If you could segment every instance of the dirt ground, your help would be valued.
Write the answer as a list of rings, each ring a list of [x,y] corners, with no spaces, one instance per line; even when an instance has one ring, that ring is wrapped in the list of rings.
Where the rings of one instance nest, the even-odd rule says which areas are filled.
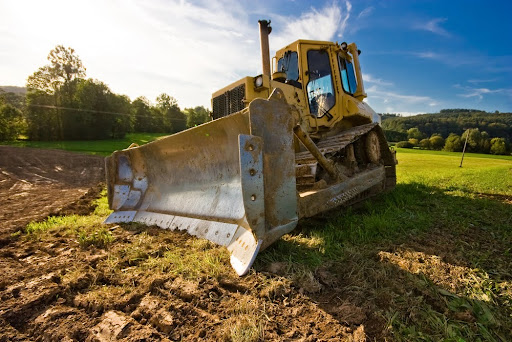
[[[41,220],[50,215],[71,214],[86,214],[94,207],[92,202],[99,194],[104,173],[103,158],[53,150],[5,147],[0,147],[0,211],[1,223],[0,268],[2,276],[0,280],[0,341],[96,341],[237,340],[241,341],[272,340],[331,340],[364,341],[366,337],[362,323],[367,317],[361,310],[348,303],[336,309],[333,315],[320,308],[322,304],[304,295],[304,289],[294,288],[289,280],[278,276],[270,282],[263,272],[254,273],[242,279],[233,274],[189,280],[173,273],[131,274],[132,260],[126,251],[141,241],[140,231],[135,232],[116,226],[109,229],[117,241],[108,250],[95,248],[81,248],[76,238],[57,231],[42,239],[26,239],[15,233],[31,221]],[[151,228],[142,235],[155,241],[171,242],[176,247],[197,243],[197,239],[178,233]],[[126,268],[118,272],[112,270],[109,259],[117,256],[126,257]],[[207,244],[205,249],[218,248]],[[279,265],[275,265],[275,272],[279,272]],[[345,318],[340,321],[337,315]]]
[[[76,201],[99,183],[104,180],[104,157],[86,155],[57,150],[49,150],[0,146],[0,237],[2,238],[22,228],[31,221],[36,221],[58,212]]]
[[[104,175],[103,158],[49,150],[0,147],[0,341],[262,341],[393,341],[392,329],[399,329],[397,315],[405,317],[404,330],[409,323],[429,321],[433,317],[449,318],[477,331],[481,317],[466,307],[488,307],[499,314],[511,314],[499,309],[508,304],[498,297],[495,304],[455,295],[469,281],[472,288],[498,284],[503,294],[512,293],[510,278],[483,279],[481,284],[477,282],[481,274],[467,262],[467,255],[494,252],[493,264],[482,262],[480,266],[493,274],[507,274],[512,267],[509,238],[501,238],[493,232],[475,228],[474,234],[462,234],[439,228],[402,243],[381,241],[381,245],[362,250],[348,250],[344,259],[322,265],[313,271],[304,271],[292,262],[256,262],[255,268],[246,277],[238,278],[228,265],[230,256],[225,249],[182,233],[143,226],[91,224],[87,237],[109,236],[113,241],[105,246],[84,244],[79,232],[64,228],[51,230],[41,236],[31,237],[21,231],[28,222],[43,219],[49,215],[89,214],[94,208],[93,200],[99,196]],[[490,324],[501,336],[512,336],[509,325]]]

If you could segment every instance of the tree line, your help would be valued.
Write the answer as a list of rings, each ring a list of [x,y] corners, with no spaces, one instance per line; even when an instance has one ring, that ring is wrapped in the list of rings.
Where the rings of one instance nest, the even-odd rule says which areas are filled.
[[[397,142],[396,147],[412,148],[416,147],[427,149],[453,151],[457,152],[462,150],[467,139],[466,151],[481,153],[502,154],[510,154],[512,147],[510,143],[512,139],[512,113],[502,113],[496,112],[492,113],[471,109],[445,109],[435,114],[425,114],[408,117],[404,117],[394,114],[383,114],[382,126],[388,141]]]
[[[23,134],[30,140],[91,140],[115,138],[122,138],[126,133],[133,132],[166,133],[172,134],[203,123],[210,119],[210,112],[202,106],[181,110],[176,100],[170,95],[163,93],[156,98],[156,103],[152,104],[148,99],[142,96],[132,101],[126,96],[113,93],[106,84],[98,80],[86,79],[86,69],[73,49],[59,45],[48,54],[49,64],[41,67],[27,78],[26,94],[0,91],[0,140],[13,140]]]

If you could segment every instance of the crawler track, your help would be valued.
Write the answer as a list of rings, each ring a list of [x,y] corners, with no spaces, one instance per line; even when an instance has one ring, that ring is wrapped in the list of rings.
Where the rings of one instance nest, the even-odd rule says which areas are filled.
[[[329,137],[317,142],[317,146],[324,156],[333,161],[337,167],[348,179],[355,178],[363,171],[380,166],[385,166],[385,180],[383,184],[358,194],[350,201],[345,204],[348,205],[364,200],[382,191],[388,191],[394,188],[396,183],[395,159],[388,146],[382,130],[378,124],[373,123],[352,128],[337,135]],[[309,151],[305,151],[296,153],[296,162],[297,190],[300,192],[310,191],[323,188],[333,183],[326,174],[322,167],[315,158]],[[372,161],[368,139],[370,134],[375,134],[378,139],[378,161]]]

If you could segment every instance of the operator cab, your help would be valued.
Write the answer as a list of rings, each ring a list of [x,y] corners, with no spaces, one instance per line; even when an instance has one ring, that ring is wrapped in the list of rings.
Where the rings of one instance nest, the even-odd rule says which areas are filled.
[[[356,70],[358,61],[353,54],[359,55],[360,51],[352,43],[349,47],[346,42],[341,44],[335,43],[303,40],[299,40],[277,51],[272,64],[273,68],[272,80],[293,86],[297,92],[302,92],[308,101],[307,108],[311,117],[315,119],[315,126],[330,126],[341,119],[346,111],[343,107],[347,102],[342,100],[346,95],[361,101],[365,96],[362,83],[362,77],[358,77]]]
[[[299,72],[298,55],[296,51],[287,50],[289,51],[285,51],[283,56],[277,60],[277,65],[273,67],[275,71],[272,75],[273,80],[287,84],[289,84],[297,88],[302,89],[302,85],[299,79]],[[276,61],[276,59],[273,60]]]

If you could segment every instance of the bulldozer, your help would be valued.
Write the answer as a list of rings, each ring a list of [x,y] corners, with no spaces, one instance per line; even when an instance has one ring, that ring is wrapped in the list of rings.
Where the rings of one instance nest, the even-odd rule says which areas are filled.
[[[270,21],[260,19],[259,24],[263,74],[253,77],[245,77],[212,94],[212,121],[146,144],[115,152],[106,159],[108,202],[113,211],[105,223],[137,222],[167,229],[180,230],[226,247],[230,253],[230,264],[241,277],[249,271],[258,253],[295,228],[300,219],[348,206],[394,188],[396,183],[395,158],[380,127],[380,118],[364,100],[366,96],[359,60],[360,51],[355,44],[307,40],[298,40],[277,51],[270,61],[268,37],[271,31]]]

